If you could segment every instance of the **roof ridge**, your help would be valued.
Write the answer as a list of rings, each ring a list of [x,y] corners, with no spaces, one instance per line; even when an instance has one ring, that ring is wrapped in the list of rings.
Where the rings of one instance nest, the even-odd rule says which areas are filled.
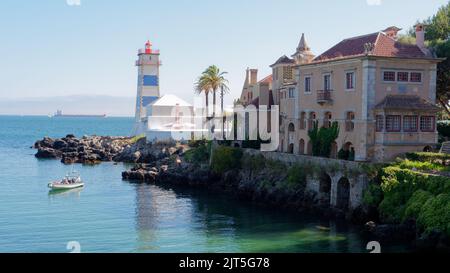
[[[347,38],[342,40],[341,42],[343,42],[349,40],[358,39],[363,37],[370,36],[375,34],[379,34],[381,31],[377,31],[377,32],[370,33],[368,34],[360,35],[352,37]]]

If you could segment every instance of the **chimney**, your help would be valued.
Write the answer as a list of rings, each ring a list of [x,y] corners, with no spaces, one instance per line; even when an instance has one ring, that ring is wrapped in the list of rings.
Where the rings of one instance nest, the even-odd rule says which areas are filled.
[[[257,83],[257,77],[258,69],[250,69],[250,84],[253,85]]]
[[[415,25],[416,43],[416,44],[422,51],[426,50],[425,41],[425,25],[418,23],[420,24]]]
[[[395,26],[390,26],[392,27],[389,27],[382,31],[387,35],[387,36],[395,40],[399,39],[398,38],[398,32],[402,29]]]
[[[250,84],[250,70],[247,66],[246,72],[245,83],[244,85],[247,86]]]

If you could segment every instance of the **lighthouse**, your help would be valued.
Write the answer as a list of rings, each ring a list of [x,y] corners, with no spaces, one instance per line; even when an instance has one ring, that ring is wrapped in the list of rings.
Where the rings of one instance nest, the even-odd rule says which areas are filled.
[[[159,50],[153,50],[151,42],[147,41],[144,49],[139,49],[138,54],[138,60],[135,62],[138,69],[137,96],[136,102],[135,117],[134,135],[139,135],[145,132],[147,124],[146,117],[147,119],[146,107],[160,97],[159,76],[159,70],[160,64],[159,55]]]

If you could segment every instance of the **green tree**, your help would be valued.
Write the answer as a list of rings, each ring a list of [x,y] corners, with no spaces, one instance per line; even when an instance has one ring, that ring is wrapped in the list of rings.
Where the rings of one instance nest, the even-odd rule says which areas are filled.
[[[428,43],[437,56],[441,58],[446,58],[445,60],[438,64],[437,71],[437,86],[436,93],[437,99],[440,105],[445,111],[447,115],[450,114],[450,108],[449,104],[450,96],[450,40],[449,42],[450,34],[450,1],[449,3],[439,8],[436,14],[421,22],[417,21],[426,25],[426,38],[429,42]],[[412,28],[409,32],[410,36],[414,36],[414,32]],[[410,40],[403,37],[402,40]]]
[[[216,101],[216,94],[220,89],[222,94],[226,93],[229,89],[227,85],[229,81],[225,77],[226,72],[221,71],[217,66],[213,65],[207,68],[201,75],[198,80],[196,84],[196,88],[197,92],[202,93],[208,94],[210,91],[213,95],[213,117],[215,117]]]
[[[314,156],[330,157],[331,150],[332,144],[338,137],[340,128],[338,122],[334,121],[330,127],[324,127],[318,128],[318,121],[314,121],[313,127],[308,133],[312,146],[312,152]]]

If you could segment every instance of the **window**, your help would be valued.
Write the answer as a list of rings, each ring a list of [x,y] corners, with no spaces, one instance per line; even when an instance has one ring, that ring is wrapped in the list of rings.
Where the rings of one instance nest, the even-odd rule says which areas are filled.
[[[403,130],[406,132],[417,132],[418,128],[418,117],[416,116],[404,116],[403,119]]]
[[[295,88],[292,88],[292,87],[288,89],[289,94],[289,98],[295,98]]]
[[[305,92],[311,92],[311,77],[305,77],[305,84],[304,88]]]
[[[402,82],[408,82],[409,73],[407,72],[398,72],[397,75],[397,81]]]
[[[274,74],[275,80],[278,80],[278,68],[274,68]]]
[[[301,112],[300,119],[300,129],[306,129],[306,114],[305,112]]]
[[[345,123],[346,131],[349,132],[350,132],[354,130],[354,122],[355,116],[354,112],[347,112],[346,117],[346,125]]]
[[[308,130],[314,129],[313,128],[313,126],[316,119],[316,114],[315,112],[311,112],[309,115],[308,124]]]
[[[386,116],[386,131],[391,132],[397,132],[401,131],[401,116],[399,115],[388,115],[390,116]]]
[[[332,124],[332,113],[330,112],[326,112],[324,116],[323,125],[323,127],[328,128],[330,128]]]
[[[324,91],[330,91],[331,89],[331,75],[327,74],[329,75],[324,75]]]
[[[410,75],[410,82],[418,83],[422,82],[422,74],[418,72],[411,72]]]
[[[354,89],[354,72],[347,72],[346,75],[346,89],[349,90]]]
[[[378,132],[382,132],[384,128],[384,116],[382,115],[377,115],[376,118],[376,131]]]
[[[424,132],[434,132],[435,130],[435,117],[433,116],[421,116],[420,119],[420,130]]]
[[[395,72],[391,71],[385,71],[383,75],[383,80],[386,81],[392,82],[395,81]]]

